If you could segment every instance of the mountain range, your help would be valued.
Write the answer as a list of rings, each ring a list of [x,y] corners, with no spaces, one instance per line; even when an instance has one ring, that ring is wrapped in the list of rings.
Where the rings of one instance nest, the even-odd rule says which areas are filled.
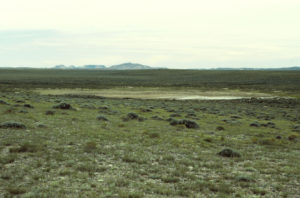
[[[136,63],[125,63],[121,64],[115,65],[108,67],[104,65],[93,65],[75,66],[73,65],[69,66],[61,65],[57,65],[53,68],[56,69],[98,69],[115,70],[137,70],[154,69],[161,69],[163,68],[152,67]]]
[[[132,63],[128,62],[130,63],[126,63],[115,65],[110,66],[100,65],[94,65],[92,64],[80,66],[70,65],[71,66],[61,65],[57,65],[53,67],[47,68],[49,69],[76,70],[145,70],[166,69],[171,69],[173,68],[161,67],[153,67],[141,64],[136,63]],[[233,68],[229,67],[227,68],[223,67],[217,68],[179,68],[175,70],[218,70],[222,71],[229,70],[252,71],[300,71],[300,66],[292,66],[290,67],[275,67],[271,68],[263,67],[249,67]],[[37,67],[1,67],[0,65],[0,69],[12,69],[10,68],[19,69],[41,69],[44,67],[35,68]]]
[[[142,70],[161,69],[169,69],[165,67],[153,67],[136,63],[124,63],[122,64],[114,65],[110,66],[100,65],[90,65],[78,66],[70,65],[72,66],[58,65],[54,66],[53,69],[88,69],[107,70]],[[291,67],[284,67],[270,68],[266,68],[260,67],[262,68],[212,68],[202,69],[204,68],[186,69],[189,70],[273,70],[273,71],[277,70],[284,71],[284,70],[291,71],[299,71],[300,67],[298,66],[295,66]]]

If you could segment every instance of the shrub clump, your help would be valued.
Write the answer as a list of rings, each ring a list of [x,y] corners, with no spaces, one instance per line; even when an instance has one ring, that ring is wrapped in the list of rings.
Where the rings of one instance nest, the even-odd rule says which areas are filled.
[[[240,153],[237,152],[227,148],[228,149],[224,149],[218,153],[217,154],[223,157],[241,157]]]
[[[147,134],[150,138],[159,138],[160,136],[160,134],[156,132],[151,132]]]
[[[22,123],[11,121],[6,121],[8,122],[4,122],[0,124],[0,128],[7,128],[5,129],[9,128],[20,129],[24,129],[27,127]]]
[[[67,110],[72,109],[72,106],[70,104],[66,103],[61,103],[57,105],[54,105],[53,108],[56,109],[62,109]]]
[[[181,124],[186,126],[184,127],[191,129],[195,129],[199,128],[199,126],[195,121],[189,120],[177,120],[170,118],[172,119],[167,119],[170,121],[170,125],[174,126],[176,125],[180,125]]]
[[[8,105],[8,103],[2,100],[0,100],[0,104],[7,105]]]
[[[108,120],[105,116],[99,115],[99,117],[98,115],[96,119],[100,121],[108,121]]]
[[[217,132],[218,131],[222,131],[225,130],[224,127],[220,126],[216,127]]]
[[[133,112],[127,114],[127,118],[128,118],[132,120],[134,119],[138,119],[140,117],[135,113],[131,113]]]
[[[24,104],[23,106],[27,108],[35,108],[30,104]]]
[[[251,122],[249,126],[254,127],[260,127],[262,125],[256,121],[252,123]]]
[[[27,143],[26,143],[22,144],[22,145],[18,147],[10,148],[9,152],[12,153],[16,153],[31,152],[31,153],[36,152],[41,149],[39,146],[33,144]]]
[[[88,142],[87,142],[84,147],[84,151],[89,153],[95,151],[97,149],[97,145],[96,142],[92,141]]]
[[[47,115],[54,115],[55,113],[55,111],[53,111],[49,110],[44,113]]]

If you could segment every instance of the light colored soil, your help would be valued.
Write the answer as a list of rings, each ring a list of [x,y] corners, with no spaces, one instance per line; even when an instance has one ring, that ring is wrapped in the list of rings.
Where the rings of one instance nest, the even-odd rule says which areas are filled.
[[[127,87],[125,88],[99,89],[95,90],[96,89],[36,89],[35,91],[43,95],[64,95],[68,94],[79,95],[88,95],[101,96],[111,98],[127,98],[150,99],[165,99],[188,100],[227,100],[249,98],[253,97],[258,98],[272,98],[277,96],[265,93],[253,92],[248,92],[236,90],[228,90],[224,89],[219,91],[206,91],[189,88],[188,89],[164,88],[139,88]]]

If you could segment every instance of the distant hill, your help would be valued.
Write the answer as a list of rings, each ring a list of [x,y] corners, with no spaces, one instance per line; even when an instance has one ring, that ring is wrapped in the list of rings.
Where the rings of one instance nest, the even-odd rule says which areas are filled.
[[[92,65],[76,66],[70,65],[72,66],[58,65],[54,66],[54,69],[97,69],[114,70],[137,70],[154,69],[163,69],[161,68],[156,68],[140,64],[136,63],[122,63],[124,64],[115,65],[108,67],[107,67],[104,65]]]
[[[58,65],[54,66],[54,69],[67,69],[68,67],[64,65]]]
[[[168,69],[170,68],[162,67],[153,67],[136,63],[122,63],[124,64],[112,65],[114,66],[97,65],[89,64],[91,65],[76,66],[72,65],[68,66],[64,65],[57,65],[49,69],[53,69],[80,70],[85,70],[83,69],[90,70],[151,70],[164,69]],[[232,68],[228,67],[228,68],[223,67],[217,68],[187,68],[177,69],[180,70],[206,70],[204,71],[210,70],[215,71],[213,70],[227,71],[225,70],[252,71],[300,71],[300,66],[294,66],[290,67],[279,67],[275,68],[259,67],[254,68],[254,67],[250,68],[252,67],[245,68],[247,67],[236,68]],[[19,69],[38,69],[35,67],[0,67],[0,69],[12,69],[10,68]]]
[[[71,65],[71,66],[60,65],[56,65],[55,67],[54,65],[54,69],[106,69],[106,66],[102,65],[89,65],[79,66],[75,66]]]
[[[115,70],[138,70],[151,69],[155,69],[149,66],[144,65],[135,63],[122,63],[124,64],[114,65],[106,69]]]
[[[79,67],[79,68],[86,69],[106,69],[106,66],[104,65],[84,65],[83,67]]]

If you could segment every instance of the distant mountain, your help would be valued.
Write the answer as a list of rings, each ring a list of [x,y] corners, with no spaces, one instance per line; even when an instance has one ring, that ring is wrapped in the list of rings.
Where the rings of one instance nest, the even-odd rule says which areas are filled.
[[[102,65],[92,65],[76,66],[73,65],[69,66],[61,65],[57,65],[53,67],[55,68],[53,69],[106,69],[106,66]]]
[[[104,65],[84,65],[83,67],[79,67],[79,68],[86,69],[106,69],[106,66]]]
[[[167,68],[161,68],[148,66],[136,63],[122,63],[124,64],[115,65],[108,67],[104,65],[93,65],[75,66],[73,65],[69,66],[61,65],[57,65],[53,68],[55,69],[89,69],[108,70],[141,70],[160,69],[169,69]],[[228,70],[232,70],[259,71],[300,71],[300,66],[294,66],[290,67],[286,67],[268,68],[264,67],[256,68],[210,68],[203,69],[205,68],[191,69],[186,69],[189,70],[219,70],[223,71]]]
[[[64,65],[58,65],[54,66],[54,69],[67,69],[68,67]]]
[[[54,69],[93,69],[118,70],[137,70],[154,69],[167,69],[165,68],[155,68],[148,66],[136,63],[122,63],[124,64],[115,65],[108,67],[107,67],[104,65],[92,65],[76,66],[70,65],[72,66],[58,65],[54,66]]]
[[[152,69],[156,69],[149,66],[144,65],[135,63],[122,63],[124,64],[114,65],[106,69],[113,70],[137,70]]]

